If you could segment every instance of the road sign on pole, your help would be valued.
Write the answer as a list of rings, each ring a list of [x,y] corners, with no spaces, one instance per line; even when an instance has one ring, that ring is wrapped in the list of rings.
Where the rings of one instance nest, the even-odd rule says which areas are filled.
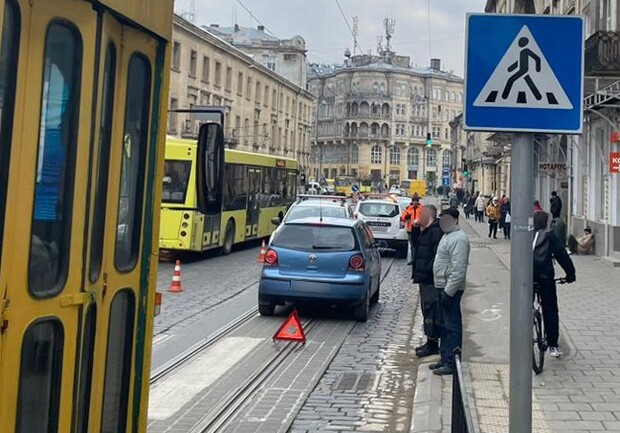
[[[620,152],[610,152],[609,157],[609,169],[611,174],[620,174]]]
[[[465,129],[490,131],[564,133],[581,133],[583,109],[583,19],[577,16],[553,17],[542,15],[510,15],[470,14],[467,18],[467,36],[465,80],[465,108],[464,119]]]
[[[467,16],[467,29],[464,128],[471,130],[517,132],[512,139],[511,162],[512,204],[510,328],[510,360],[509,433],[532,433],[532,382],[531,378],[532,342],[533,257],[532,244],[534,233],[532,204],[534,197],[534,133],[580,133],[582,129],[583,45],[583,20],[579,17],[557,17],[526,15],[503,15],[473,14]]]

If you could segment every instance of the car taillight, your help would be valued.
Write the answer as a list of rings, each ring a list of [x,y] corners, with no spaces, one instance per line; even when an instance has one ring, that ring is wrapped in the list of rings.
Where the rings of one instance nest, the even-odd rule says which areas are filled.
[[[363,272],[365,269],[365,264],[363,256],[359,255],[355,255],[350,258],[348,270],[353,271],[359,272]]]
[[[276,251],[272,249],[269,249],[265,254],[264,262],[264,266],[270,267],[274,267],[278,266],[278,255]]]

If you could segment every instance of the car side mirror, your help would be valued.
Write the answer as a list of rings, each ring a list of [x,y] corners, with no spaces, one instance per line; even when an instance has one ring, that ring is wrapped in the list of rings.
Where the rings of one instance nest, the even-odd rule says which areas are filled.
[[[273,217],[271,220],[271,222],[272,224],[277,226],[281,224],[281,221],[279,217]]]

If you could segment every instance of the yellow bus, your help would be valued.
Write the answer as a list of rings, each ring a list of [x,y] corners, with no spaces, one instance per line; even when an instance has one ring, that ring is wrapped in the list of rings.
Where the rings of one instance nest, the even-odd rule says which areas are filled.
[[[347,197],[351,197],[352,193],[352,186],[358,182],[354,177],[350,176],[339,176],[334,179],[335,187],[335,191],[336,195],[343,195]]]
[[[146,428],[157,267],[157,244],[171,49],[173,0],[0,0],[0,432],[31,433],[146,433]]]
[[[166,145],[166,155],[164,171],[159,244],[161,250],[199,252],[220,247],[224,254],[230,253],[233,245],[247,241],[268,237],[275,228],[271,221],[275,217],[283,217],[288,207],[296,198],[298,167],[297,161],[292,159],[228,149],[224,149],[223,139],[216,139],[207,146],[199,141],[168,137]],[[214,151],[202,147],[215,146]],[[204,160],[208,166],[202,171]],[[212,157],[204,157],[206,152]]]

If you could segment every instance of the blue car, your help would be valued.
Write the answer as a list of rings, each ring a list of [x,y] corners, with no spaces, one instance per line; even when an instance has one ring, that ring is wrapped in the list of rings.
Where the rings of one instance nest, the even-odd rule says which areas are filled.
[[[351,306],[356,320],[363,322],[367,320],[371,303],[376,303],[379,298],[381,270],[381,259],[371,231],[363,221],[334,218],[309,217],[286,222],[281,226],[272,240],[265,255],[265,260],[259,285],[259,311],[261,315],[269,316],[274,314],[275,306],[290,302],[329,305],[340,305]]]

